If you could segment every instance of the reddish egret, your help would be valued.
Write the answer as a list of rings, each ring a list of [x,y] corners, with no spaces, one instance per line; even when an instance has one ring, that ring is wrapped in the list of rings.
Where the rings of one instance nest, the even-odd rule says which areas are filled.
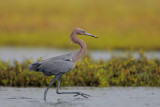
[[[77,35],[84,35],[91,36],[97,38],[99,38],[79,28],[77,28],[72,31],[70,38],[71,39],[73,43],[79,44],[81,47],[80,51],[76,52],[74,52],[67,54],[55,57],[45,60],[44,60],[37,62],[34,63],[29,66],[29,70],[33,70],[38,72],[42,72],[44,75],[48,76],[55,75],[54,79],[53,80],[48,87],[44,92],[44,98],[42,99],[46,100],[47,91],[58,78],[59,80],[58,85],[56,91],[57,94],[76,94],[73,96],[77,96],[80,95],[86,98],[90,97],[90,95],[79,92],[59,92],[59,88],[62,76],[66,73],[72,70],[75,66],[78,60],[86,53],[87,49],[86,43],[81,39],[77,38]]]

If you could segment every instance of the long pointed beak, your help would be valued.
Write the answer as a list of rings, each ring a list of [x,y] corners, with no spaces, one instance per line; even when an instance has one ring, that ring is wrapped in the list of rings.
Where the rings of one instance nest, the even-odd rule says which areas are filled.
[[[87,32],[86,31],[84,35],[90,36],[93,37],[98,38],[98,37]]]

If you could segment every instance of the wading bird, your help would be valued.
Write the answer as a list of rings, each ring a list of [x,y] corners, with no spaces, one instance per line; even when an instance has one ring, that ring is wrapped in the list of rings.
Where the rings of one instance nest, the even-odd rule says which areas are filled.
[[[48,87],[48,88],[45,89],[44,94],[44,98],[42,99],[46,100],[47,91],[58,78],[59,80],[58,85],[56,91],[57,94],[76,94],[73,96],[77,96],[80,95],[86,98],[90,97],[90,95],[79,92],[59,92],[59,88],[62,76],[66,73],[72,70],[75,66],[78,60],[86,53],[87,49],[86,43],[81,39],[77,38],[77,35],[84,35],[91,36],[97,38],[99,37],[97,37],[89,33],[88,33],[80,28],[75,28],[72,32],[70,38],[71,39],[73,43],[79,44],[81,47],[80,51],[76,52],[74,52],[67,54],[59,56],[44,60],[37,62],[34,63],[29,66],[29,70],[33,70],[38,72],[42,72],[44,75],[48,76],[55,75],[54,79],[53,80]]]

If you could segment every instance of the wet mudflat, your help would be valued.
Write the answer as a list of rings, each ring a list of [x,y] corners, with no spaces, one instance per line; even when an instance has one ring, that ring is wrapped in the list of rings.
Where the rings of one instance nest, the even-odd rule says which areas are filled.
[[[60,95],[56,94],[55,88],[51,88],[48,93],[46,102],[43,101],[43,93],[45,89],[46,88],[20,88],[4,87],[0,87],[0,107],[159,107],[160,103],[160,88],[152,87],[109,87],[105,88],[85,87],[79,87],[81,88],[75,87],[69,87],[61,88],[61,91],[77,91],[77,90],[81,92],[86,93],[93,96],[87,99],[80,96],[76,97],[73,97],[73,95]]]

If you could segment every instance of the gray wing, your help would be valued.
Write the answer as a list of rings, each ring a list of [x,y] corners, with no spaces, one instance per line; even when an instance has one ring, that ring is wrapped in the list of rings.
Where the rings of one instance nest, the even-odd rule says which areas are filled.
[[[63,73],[68,72],[72,69],[74,68],[75,64],[74,62],[73,62],[75,58],[78,53],[79,52],[74,52],[72,53],[71,53],[59,56],[44,60],[37,62],[34,63],[29,66],[29,70],[40,71],[44,73],[44,74],[49,76],[50,75],[55,75],[59,73]]]
[[[54,60],[60,60],[58,59],[65,60],[74,61],[75,58],[79,52],[74,52],[67,54],[58,56],[48,59],[41,61],[42,62]]]
[[[42,63],[39,67],[38,66],[39,71],[44,72],[42,73],[48,76],[53,75],[57,75],[61,73],[65,73],[70,71],[71,70],[75,67],[75,63],[70,61],[67,61],[60,59],[56,60],[51,60],[47,62]]]

